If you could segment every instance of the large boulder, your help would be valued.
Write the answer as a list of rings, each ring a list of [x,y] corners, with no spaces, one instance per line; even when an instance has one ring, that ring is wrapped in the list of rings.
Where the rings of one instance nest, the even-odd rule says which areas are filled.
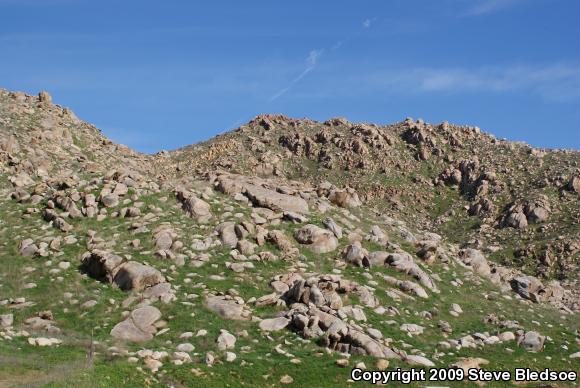
[[[271,243],[283,252],[286,257],[293,257],[298,254],[298,250],[282,230],[272,230],[268,231],[265,237],[265,240]]]
[[[211,206],[206,202],[189,192],[182,190],[178,190],[176,194],[178,199],[182,204],[183,210],[199,223],[205,223],[209,221],[213,216],[211,212]]]
[[[110,334],[115,338],[119,340],[138,343],[142,343],[151,340],[156,332],[155,322],[161,318],[161,312],[156,308],[152,306],[145,306],[133,310],[127,318],[113,327]]]
[[[523,210],[527,218],[528,222],[539,223],[545,222],[549,217],[551,209],[550,204],[549,198],[544,195],[540,195],[532,199],[527,200]]]
[[[368,251],[361,246],[360,242],[356,242],[349,245],[344,249],[342,253],[342,258],[348,263],[360,267],[370,267],[371,263],[369,257]]]
[[[303,199],[299,197],[280,193],[261,187],[255,185],[247,184],[245,187],[245,194],[255,206],[268,208],[274,211],[283,212],[294,212],[304,214],[308,214],[309,210],[307,202]]]
[[[243,195],[249,199],[255,207],[260,207],[267,208],[276,212],[286,212],[304,214],[309,214],[308,203],[302,198],[296,195],[290,195],[291,191],[286,190],[278,187],[274,191],[275,182],[241,175],[225,174],[216,177],[217,189],[230,195]]]
[[[242,304],[230,297],[226,296],[211,296],[206,299],[206,305],[209,310],[215,313],[221,317],[230,320],[247,320],[250,316],[244,310],[244,304]]]
[[[561,301],[564,295],[565,291],[563,287],[557,281],[553,281],[545,285],[536,277],[524,275],[513,277],[509,282],[513,290],[521,296],[522,298],[530,300],[536,303],[549,302],[557,302]]]
[[[173,244],[173,240],[172,235],[170,230],[165,229],[158,232],[154,235],[155,242],[155,246],[157,249],[164,250],[169,250]]]
[[[0,315],[0,327],[2,327],[3,328],[12,326],[14,321],[13,314],[4,314]]]
[[[131,290],[140,291],[158,284],[165,282],[163,275],[156,269],[150,266],[134,261],[127,261],[122,257],[106,251],[95,250],[85,254],[82,259],[83,266],[88,275],[101,281],[105,281],[110,283],[114,283],[123,290]]]
[[[580,193],[580,176],[576,175],[571,178],[565,188],[570,191],[576,193]]]
[[[150,266],[133,261],[129,261],[121,266],[114,279],[114,282],[123,290],[131,290],[140,291],[152,286],[156,285],[165,281],[165,279],[161,273],[156,269]]]
[[[259,325],[260,329],[264,331],[277,331],[285,328],[290,322],[289,318],[283,317],[277,317],[279,318],[266,319],[262,320]]]
[[[348,188],[343,190],[335,189],[331,191],[328,197],[329,201],[337,206],[345,208],[350,207],[357,207],[363,205],[359,198],[357,193],[352,188]]]
[[[399,272],[406,273],[414,278],[423,286],[434,292],[439,292],[439,291],[433,279],[422,269],[414,262],[413,258],[409,253],[403,251],[387,254],[384,264],[392,267]],[[373,262],[380,255],[374,255],[375,259],[371,258]]]
[[[528,222],[526,217],[524,213],[522,212],[512,212],[508,214],[504,220],[503,225],[506,227],[511,227],[517,229],[524,229],[528,226]]]
[[[517,345],[525,349],[530,352],[537,352],[543,350],[544,344],[546,337],[534,331],[529,331],[524,333],[519,333],[517,340]]]
[[[86,254],[85,254],[82,260],[84,268],[88,275],[98,280],[105,281],[112,283],[121,265],[127,261],[124,258],[115,254],[105,251],[95,250]]]
[[[19,247],[19,251],[20,255],[25,256],[32,256],[39,252],[39,249],[32,239],[25,239],[20,243]]]
[[[119,203],[119,196],[116,194],[108,194],[103,196],[100,200],[103,206],[108,207],[106,208],[116,207]]]
[[[223,222],[217,226],[216,231],[218,234],[223,245],[232,248],[236,248],[238,241],[238,239],[235,228],[235,222]]]
[[[490,267],[485,257],[481,251],[471,248],[470,248],[459,251],[459,258],[461,263],[472,270],[476,273],[484,277],[489,277],[491,273]]]
[[[295,231],[294,238],[301,244],[305,245],[307,249],[308,249],[315,253],[325,253],[333,251],[338,247],[338,240],[332,232],[312,224],[309,224]]]

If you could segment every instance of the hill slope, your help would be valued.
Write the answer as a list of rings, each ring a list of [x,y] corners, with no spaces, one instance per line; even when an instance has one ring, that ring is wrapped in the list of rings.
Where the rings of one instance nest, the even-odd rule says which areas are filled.
[[[81,122],[69,111],[53,104],[45,92],[36,97],[2,91],[0,95],[0,247],[0,385],[98,386],[293,385],[332,386],[348,381],[352,367],[380,368],[481,367],[494,370],[527,367],[534,369],[578,370],[578,211],[578,151],[537,150],[525,145],[500,141],[474,128],[407,121],[389,126],[352,124],[340,118],[323,123],[263,115],[235,131],[179,150],[147,156],[110,142],[94,126]],[[466,381],[448,381],[446,385],[465,386]]]
[[[578,279],[580,200],[580,153],[576,151],[535,149],[525,144],[499,140],[473,127],[461,127],[448,124],[433,125],[409,120],[391,125],[353,124],[343,119],[335,119],[322,123],[309,120],[293,120],[280,115],[259,117],[237,130],[198,145],[191,146],[171,153],[179,176],[210,171],[219,168],[229,171],[267,176],[271,175],[308,182],[317,185],[326,182],[342,187],[347,185],[355,189],[362,201],[368,206],[422,228],[430,229],[462,245],[486,250],[496,262],[521,268],[530,274],[574,284]]]

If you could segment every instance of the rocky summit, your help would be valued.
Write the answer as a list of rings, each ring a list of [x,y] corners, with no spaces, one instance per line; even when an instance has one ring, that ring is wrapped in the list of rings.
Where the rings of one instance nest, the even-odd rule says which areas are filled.
[[[580,151],[539,149],[523,143],[501,140],[474,127],[409,119],[390,125],[352,123],[340,117],[323,122],[263,114],[235,130],[189,147],[147,155],[116,144],[43,92],[35,96],[0,89],[0,386],[245,386],[340,386],[353,382],[350,370],[401,370],[456,367],[514,371],[516,367],[536,370],[579,371],[580,365]],[[478,386],[483,381],[454,381],[443,385]]]

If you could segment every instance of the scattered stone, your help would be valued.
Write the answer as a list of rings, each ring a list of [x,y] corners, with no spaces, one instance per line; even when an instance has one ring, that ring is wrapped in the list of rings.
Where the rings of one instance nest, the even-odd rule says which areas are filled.
[[[217,346],[219,350],[222,350],[231,349],[235,347],[236,339],[237,338],[227,331],[222,329],[221,331],[220,329],[220,334],[216,342],[217,342]]]
[[[278,331],[284,329],[290,322],[290,320],[284,317],[277,317],[279,318],[266,319],[262,320],[259,325],[260,329],[266,331]]]

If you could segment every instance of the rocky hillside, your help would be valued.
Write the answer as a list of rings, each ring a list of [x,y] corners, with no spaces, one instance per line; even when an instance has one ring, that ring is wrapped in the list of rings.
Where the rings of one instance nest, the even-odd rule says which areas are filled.
[[[71,111],[54,104],[46,92],[34,97],[0,90],[0,387],[22,384],[58,386],[194,386],[277,386],[281,384],[335,386],[349,381],[352,367],[383,370],[456,366],[460,368],[578,370],[580,354],[578,289],[580,158],[579,151],[541,150],[497,139],[474,128],[409,120],[389,126],[350,123],[342,118],[321,122],[262,115],[235,131],[179,150],[146,156],[109,141],[98,129],[77,119]],[[445,383],[465,387],[466,381]]]
[[[527,273],[547,279],[558,279],[574,285],[578,279],[580,220],[580,154],[576,151],[537,149],[525,144],[500,140],[473,127],[455,126],[446,122],[436,125],[410,119],[392,125],[354,124],[344,119],[333,119],[322,123],[309,120],[296,120],[277,115],[258,117],[243,127],[202,144],[192,146],[170,153],[177,176],[211,172],[216,169],[263,176],[273,176],[307,182],[325,190],[333,187],[353,189],[362,203],[378,211],[441,234],[461,246],[482,249],[496,262],[523,269]]]
[[[82,172],[93,173],[106,171],[112,167],[124,166],[136,172],[142,171],[150,157],[133,151],[127,147],[115,144],[103,135],[97,128],[78,119],[71,110],[52,103],[52,98],[48,93],[42,92],[37,96],[30,96],[20,92],[10,92],[0,89],[0,159],[2,171],[11,175],[10,180],[17,188],[32,184],[35,178],[42,180],[64,177]]]

